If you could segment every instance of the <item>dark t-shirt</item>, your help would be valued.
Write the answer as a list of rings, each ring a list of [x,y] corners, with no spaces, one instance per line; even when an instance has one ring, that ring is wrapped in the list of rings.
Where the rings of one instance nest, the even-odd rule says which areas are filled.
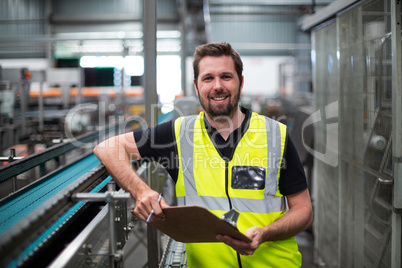
[[[134,137],[140,154],[143,160],[156,161],[166,168],[169,174],[175,182],[177,181],[179,164],[174,128],[174,120],[163,123],[145,130],[138,130],[134,132]],[[289,135],[286,136],[283,163],[280,171],[279,188],[282,195],[290,195],[301,191],[307,188],[307,184],[304,170],[295,147]],[[205,124],[208,133],[218,152],[223,159],[231,160],[234,152],[237,145],[248,128],[251,115],[250,111],[242,107],[242,112],[246,115],[240,127],[232,132],[226,141],[209,123],[205,116],[204,118]]]

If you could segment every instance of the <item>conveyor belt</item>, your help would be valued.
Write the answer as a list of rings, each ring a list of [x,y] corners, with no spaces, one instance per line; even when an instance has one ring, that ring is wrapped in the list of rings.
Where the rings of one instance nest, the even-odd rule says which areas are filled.
[[[87,187],[84,182],[88,176],[100,177],[99,183],[89,192],[97,192],[101,190],[112,177],[106,175],[102,177],[95,175],[103,172],[99,161],[95,155],[91,154],[68,166],[55,172],[8,197],[0,201],[0,255],[14,253],[1,261],[5,267],[17,267],[23,262],[55,233],[59,231],[61,226],[76,214],[83,207],[86,202],[82,201],[72,204],[66,212],[60,211],[58,218],[44,229],[40,226],[34,228],[42,229],[30,243],[21,247],[20,243],[12,241],[23,241],[21,236],[28,229],[30,224],[39,225],[35,222],[43,222],[43,220],[35,220],[42,218],[53,218],[48,212],[50,207],[57,206],[58,202],[66,203],[70,196],[69,191],[78,187]],[[11,249],[16,245],[21,249]],[[28,233],[33,233],[36,231],[28,231]]]
[[[50,227],[35,241],[28,246],[20,255],[19,257],[15,259],[6,266],[6,268],[8,268],[17,267],[19,263],[23,261],[30,253],[34,251],[36,247],[40,245],[45,240],[61,225],[78,210],[85,204],[85,201],[80,201],[69,210],[61,217]],[[92,193],[97,192],[106,185],[108,181],[110,181],[111,177],[109,175],[105,180],[91,191],[90,192]]]
[[[96,166],[100,164],[100,161],[92,154],[52,177],[46,181],[17,193],[17,194],[3,200],[0,204],[0,236],[7,231],[18,222],[22,220],[42,204],[56,194],[62,189],[73,182],[77,179]]]
[[[169,237],[168,239],[169,239],[160,264],[158,268],[180,268],[187,267],[187,262],[186,247],[184,243],[176,241]]]

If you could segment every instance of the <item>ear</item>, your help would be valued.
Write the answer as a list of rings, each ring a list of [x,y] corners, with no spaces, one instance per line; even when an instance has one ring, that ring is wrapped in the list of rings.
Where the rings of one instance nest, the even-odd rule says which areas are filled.
[[[197,96],[199,96],[199,92],[197,86],[196,81],[194,78],[193,81],[194,86]]]

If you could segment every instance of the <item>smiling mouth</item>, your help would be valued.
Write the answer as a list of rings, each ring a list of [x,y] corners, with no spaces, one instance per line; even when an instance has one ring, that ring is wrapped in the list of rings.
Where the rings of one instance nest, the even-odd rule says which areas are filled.
[[[227,96],[223,96],[225,97],[217,97],[211,98],[212,100],[217,101],[221,101],[227,98]]]

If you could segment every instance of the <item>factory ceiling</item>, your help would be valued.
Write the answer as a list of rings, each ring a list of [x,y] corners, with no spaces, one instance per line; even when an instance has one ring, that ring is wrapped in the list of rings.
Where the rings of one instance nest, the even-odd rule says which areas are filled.
[[[136,54],[142,51],[142,37],[143,6],[141,0],[129,1],[118,0],[114,1],[100,0],[79,1],[39,0],[26,1],[18,0],[8,0],[0,2],[0,59],[18,58],[75,57],[82,55],[119,55],[123,53]],[[299,19],[332,2],[332,0],[289,0],[285,1],[267,0],[241,1],[237,0],[156,0],[158,40],[158,53],[179,54],[183,46],[188,56],[194,51],[194,47],[200,44],[213,41],[226,41],[232,43],[234,47],[245,54],[275,55],[290,54],[310,48],[309,39],[299,28]]]

